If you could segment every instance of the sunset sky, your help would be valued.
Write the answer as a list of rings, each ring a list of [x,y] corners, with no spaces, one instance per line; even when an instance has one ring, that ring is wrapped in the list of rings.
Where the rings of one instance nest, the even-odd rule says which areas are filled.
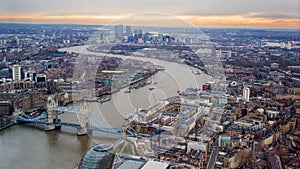
[[[300,28],[300,4],[299,0],[0,0],[0,22],[37,23],[64,23],[87,24],[106,24],[123,23],[135,25],[154,25],[177,26],[185,26],[189,24],[202,27],[240,27],[293,28]]]

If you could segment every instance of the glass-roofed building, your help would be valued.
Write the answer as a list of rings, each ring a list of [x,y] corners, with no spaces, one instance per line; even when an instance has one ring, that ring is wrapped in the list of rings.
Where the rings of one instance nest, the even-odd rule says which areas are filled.
[[[101,144],[93,147],[88,150],[83,156],[78,166],[78,169],[167,169],[169,165],[169,162],[149,161],[147,161],[138,156],[126,155],[122,155],[121,159],[119,155],[117,155],[112,152],[113,146],[112,144]]]
[[[89,149],[84,155],[81,160],[79,164],[78,169],[111,169],[114,161],[115,155],[115,154],[111,152],[113,145],[111,144],[100,144],[102,145],[97,145]]]

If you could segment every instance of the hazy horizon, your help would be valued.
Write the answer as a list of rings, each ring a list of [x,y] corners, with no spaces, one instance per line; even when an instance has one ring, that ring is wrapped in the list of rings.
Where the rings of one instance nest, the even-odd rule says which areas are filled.
[[[220,0],[216,1],[206,0],[192,0],[188,1],[180,0],[146,0],[142,1],[136,0],[119,1],[115,0],[88,0],[84,1],[74,0],[44,0],[46,1],[34,0],[21,1],[13,0],[2,0],[0,3],[0,23],[8,22],[13,23],[31,23],[54,24],[84,24],[105,25],[119,22],[125,18],[130,25],[153,26],[181,26],[178,20],[182,20],[191,25],[199,27],[221,27],[244,28],[300,28],[300,23],[299,14],[300,8],[300,4],[298,0],[242,0]],[[155,15],[159,14],[159,17],[153,17],[153,13]]]

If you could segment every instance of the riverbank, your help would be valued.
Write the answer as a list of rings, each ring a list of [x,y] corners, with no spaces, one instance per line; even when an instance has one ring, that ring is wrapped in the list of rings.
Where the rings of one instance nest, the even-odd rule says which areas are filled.
[[[16,124],[14,123],[10,123],[3,126],[0,126],[0,132]]]
[[[101,98],[103,96],[110,96],[115,93],[116,93],[125,88],[128,87],[141,83],[146,83],[145,81],[150,78],[154,75],[161,70],[164,70],[162,69],[156,69],[155,72],[152,73],[139,78],[135,80],[128,83],[121,84],[116,87],[116,89],[113,89],[113,87],[109,87],[111,88],[100,92],[96,95],[97,98]],[[81,101],[83,101],[82,99]]]
[[[127,84],[122,85],[124,86],[119,87],[119,89],[123,89],[129,86],[135,85],[136,84],[142,81],[146,80],[157,73],[159,70],[156,71],[152,74],[142,77]]]
[[[153,57],[139,56],[133,55],[135,54],[128,55],[118,54],[114,54],[120,56],[120,55],[122,56],[129,57],[127,56],[132,56],[134,58],[143,58],[150,59],[148,58],[155,59],[156,59],[164,61],[178,64],[184,66],[189,66],[200,70],[203,71],[203,70],[204,69],[199,66],[192,65],[188,65],[182,62],[173,60],[166,60]],[[91,47],[94,47],[91,45],[87,45],[86,50],[86,51],[100,54],[108,54],[115,55],[113,54],[115,53],[108,53],[110,52],[104,53],[103,52],[91,49]]]
[[[149,58],[156,59],[157,59],[165,61],[175,63],[183,66],[187,66],[189,67],[197,69],[195,70],[199,70],[202,72],[198,72],[201,74],[203,72],[206,74],[208,74],[207,70],[205,68],[198,65],[189,65],[180,61],[172,60],[166,60],[153,57],[151,57]],[[90,45],[87,48],[86,46],[86,50],[89,52],[100,53],[102,54],[103,52],[95,50],[92,47],[94,46]],[[142,56],[137,56],[133,54],[132,55],[128,55],[129,56],[143,58],[148,58],[150,57]],[[114,54],[112,53],[106,52],[108,53],[104,53],[107,54]],[[123,56],[122,54],[115,54],[117,55],[121,55]],[[125,56],[127,55],[124,55],[124,57]]]

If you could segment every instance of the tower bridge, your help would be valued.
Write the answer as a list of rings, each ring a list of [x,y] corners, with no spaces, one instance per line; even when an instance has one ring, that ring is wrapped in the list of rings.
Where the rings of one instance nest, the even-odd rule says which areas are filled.
[[[119,128],[110,128],[103,124],[103,122],[98,121],[96,117],[91,113],[90,112],[88,107],[85,103],[78,108],[66,107],[61,107],[56,105],[58,105],[54,98],[50,96],[47,101],[47,111],[46,111],[42,113],[37,117],[33,117],[24,113],[24,112],[20,111],[14,114],[15,116],[15,122],[27,123],[36,124],[41,124],[45,126],[45,130],[54,130],[61,127],[62,126],[66,126],[74,128],[78,129],[77,130],[77,135],[85,135],[90,131],[101,132],[113,134],[117,135],[121,135],[123,129]],[[57,117],[62,114],[64,113],[76,113],[78,117],[79,123],[79,124],[64,122],[60,121],[62,120]]]

